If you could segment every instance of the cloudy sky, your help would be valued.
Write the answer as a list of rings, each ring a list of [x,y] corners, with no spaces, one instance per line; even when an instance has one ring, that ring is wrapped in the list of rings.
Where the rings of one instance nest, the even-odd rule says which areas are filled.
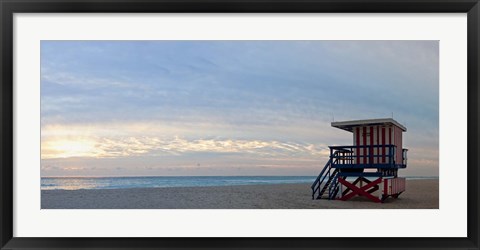
[[[404,135],[404,147],[409,148],[409,166],[401,175],[438,175],[439,109],[439,41],[41,41],[41,176],[133,176],[173,175],[317,175],[328,159],[328,145],[352,145],[352,134],[329,126],[334,121],[392,117],[409,129]]]

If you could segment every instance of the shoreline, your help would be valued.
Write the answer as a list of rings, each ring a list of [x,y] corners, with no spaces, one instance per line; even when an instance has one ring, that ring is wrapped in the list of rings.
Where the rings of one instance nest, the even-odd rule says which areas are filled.
[[[48,209],[363,209],[367,208],[380,209],[390,209],[394,208],[407,209],[438,209],[439,205],[439,179],[416,179],[407,181],[407,190],[397,199],[389,198],[383,203],[374,203],[362,197],[356,197],[348,201],[328,200],[311,200],[311,183],[283,184],[244,185],[198,187],[171,187],[147,188],[99,189],[62,190],[41,190],[41,209]]]

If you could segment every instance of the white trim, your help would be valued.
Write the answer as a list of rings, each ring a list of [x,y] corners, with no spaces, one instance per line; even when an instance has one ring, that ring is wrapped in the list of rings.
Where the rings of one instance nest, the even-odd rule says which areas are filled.
[[[332,122],[331,125],[333,127],[339,128],[347,131],[352,132],[352,127],[356,126],[375,125],[387,125],[391,124],[396,126],[402,129],[403,133],[407,131],[406,127],[401,124],[393,119],[391,118],[381,118],[383,119],[378,119],[358,120],[348,121]]]

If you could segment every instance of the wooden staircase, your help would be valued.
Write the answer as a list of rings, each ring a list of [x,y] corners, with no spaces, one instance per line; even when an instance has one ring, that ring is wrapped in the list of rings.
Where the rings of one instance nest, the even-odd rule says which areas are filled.
[[[330,157],[329,161],[326,164],[314,182],[311,187],[312,191],[312,199],[334,199],[338,193],[339,189],[338,176],[338,169],[332,167],[333,158],[336,161],[335,157]],[[328,193],[326,192],[328,189]]]

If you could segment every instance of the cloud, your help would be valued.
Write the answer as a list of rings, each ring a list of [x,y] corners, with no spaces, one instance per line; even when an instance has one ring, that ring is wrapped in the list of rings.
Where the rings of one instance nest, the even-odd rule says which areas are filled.
[[[57,140],[67,137],[72,138],[95,137],[101,138],[122,137],[140,137],[144,136],[149,137],[178,137],[185,138],[190,140],[194,139],[227,138],[238,140],[245,139],[249,140],[254,139],[273,141],[277,140],[282,141],[301,141],[316,144],[322,141],[326,143],[335,143],[350,142],[350,134],[335,128],[331,127],[329,122],[321,122],[305,120],[294,120],[287,122],[282,126],[273,126],[269,124],[233,124],[220,118],[210,117],[210,121],[205,120],[200,122],[185,121],[175,122],[159,120],[128,122],[127,121],[119,122],[78,123],[68,124],[51,124],[43,125],[41,131],[42,140],[47,140],[50,138]]]
[[[218,139],[201,139],[189,140],[177,137],[169,139],[157,137],[133,137],[121,137],[101,138],[91,137],[87,138],[75,137],[68,137],[60,139],[48,139],[42,140],[42,159],[58,158],[79,157],[107,158],[137,156],[142,155],[179,155],[191,153],[203,153],[230,154],[234,153],[241,154],[249,154],[258,156],[281,157],[292,157],[305,155],[313,157],[328,154],[328,148],[324,145],[318,145],[299,143],[274,141]]]

